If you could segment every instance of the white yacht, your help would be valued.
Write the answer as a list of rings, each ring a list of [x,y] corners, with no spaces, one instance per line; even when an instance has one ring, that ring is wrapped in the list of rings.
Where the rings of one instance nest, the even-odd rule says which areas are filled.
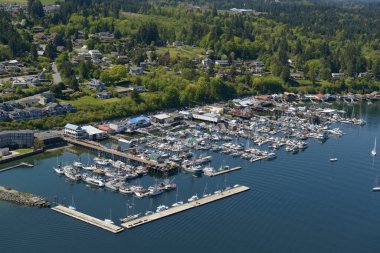
[[[157,207],[156,212],[160,212],[164,211],[168,209],[168,207],[164,205],[161,205]]]
[[[376,139],[378,138],[375,138],[374,146],[372,150],[371,149],[371,154],[372,156],[376,156],[377,152],[376,151]]]

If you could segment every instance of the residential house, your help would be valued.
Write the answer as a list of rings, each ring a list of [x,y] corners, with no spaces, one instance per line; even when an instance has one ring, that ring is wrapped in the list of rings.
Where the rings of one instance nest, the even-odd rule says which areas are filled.
[[[99,50],[89,50],[88,52],[90,55],[92,59],[102,59],[103,57],[103,56],[100,52]]]
[[[215,60],[215,65],[222,66],[220,67],[225,67],[229,66],[229,62],[226,60]]]
[[[139,67],[130,67],[130,74],[133,74],[138,75],[143,74],[143,68]]]
[[[208,58],[204,59],[203,58],[201,62],[204,67],[210,67],[212,64],[212,60]]]
[[[333,79],[340,79],[345,77],[345,74],[343,73],[332,73],[331,75]]]
[[[95,91],[103,91],[105,88],[105,86],[100,80],[96,79],[91,79],[89,83],[87,85],[88,88]]]
[[[112,93],[108,91],[104,91],[97,93],[97,98],[100,99],[108,99],[112,97]]]

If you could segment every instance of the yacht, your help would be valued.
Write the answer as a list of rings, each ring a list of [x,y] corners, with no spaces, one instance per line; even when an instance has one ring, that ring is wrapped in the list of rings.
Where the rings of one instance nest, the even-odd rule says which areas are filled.
[[[185,168],[184,169],[189,172],[196,173],[202,173],[203,171],[202,166],[198,165],[187,165],[183,167]]]
[[[161,188],[157,186],[152,186],[154,187],[150,187],[149,192],[146,194],[150,197],[156,196],[163,193],[164,192]]]
[[[372,190],[373,191],[380,191],[380,186],[375,186],[377,187],[373,187]]]
[[[54,167],[54,170],[57,174],[62,175],[64,174],[64,172],[63,168],[59,165],[58,167]]]
[[[119,188],[119,192],[123,194],[133,194],[133,192],[130,187],[123,185],[122,184]]]
[[[267,160],[271,160],[276,158],[277,157],[275,153],[269,153],[267,156]]]
[[[151,215],[155,212],[151,211],[146,211],[145,214],[145,216]]]
[[[160,212],[164,211],[168,209],[168,207],[164,205],[161,205],[157,207],[156,212]]]
[[[330,162],[337,162],[338,160],[338,158],[336,157],[332,157],[334,158],[330,158]]]
[[[95,178],[90,176],[84,178],[83,179],[87,184],[98,187],[103,187],[105,186],[104,182],[100,179]]]
[[[84,165],[80,162],[79,161],[75,161],[73,164],[74,167],[79,168],[83,168]]]
[[[81,175],[78,173],[77,173],[76,169],[75,169],[71,166],[66,166],[63,168],[64,174],[68,179],[75,181],[77,181],[81,179]]]

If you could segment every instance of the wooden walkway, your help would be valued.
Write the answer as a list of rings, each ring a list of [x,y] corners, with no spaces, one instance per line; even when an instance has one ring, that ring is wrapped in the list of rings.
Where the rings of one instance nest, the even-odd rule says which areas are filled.
[[[105,147],[104,146],[100,144],[95,142],[89,141],[78,140],[66,137],[63,139],[69,143],[86,148],[99,152],[107,154],[115,157],[119,157],[130,160],[145,164],[147,165],[160,167],[164,167],[164,164],[159,163],[155,161],[151,160],[144,159],[140,157],[131,154],[125,153],[112,149]]]
[[[124,230],[123,228],[115,225],[96,218],[83,213],[77,211],[66,207],[61,205],[59,205],[52,208],[51,209],[58,212],[74,218],[93,225],[114,233],[118,233]]]
[[[130,229],[150,222],[181,212],[216,201],[239,193],[244,192],[251,188],[244,186],[239,186],[229,189],[231,190],[224,191],[218,194],[214,194],[210,196],[191,202],[175,207],[172,207],[164,211],[141,217],[131,221],[122,224],[120,225],[124,227]]]
[[[239,165],[238,167],[236,167],[228,169],[218,171],[210,173],[203,173],[206,175],[210,177],[212,177],[228,173],[238,170],[242,169],[241,168]]]

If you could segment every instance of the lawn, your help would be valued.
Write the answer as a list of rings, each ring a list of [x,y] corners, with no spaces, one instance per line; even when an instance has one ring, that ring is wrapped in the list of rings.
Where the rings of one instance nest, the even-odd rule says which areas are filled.
[[[185,57],[190,59],[195,58],[199,55],[203,53],[204,53],[204,49],[196,47],[186,46],[182,46],[184,47],[162,47],[158,48],[158,52],[159,54],[163,54],[169,51],[171,58],[176,58],[178,54],[182,57]]]
[[[25,3],[26,5],[27,1],[28,0],[0,0],[0,3],[18,3],[16,4]],[[55,4],[56,0],[41,0],[41,3],[44,4]]]
[[[16,152],[20,154],[28,153],[33,151],[33,149],[27,148],[23,148],[19,149],[13,150],[13,152]]]

